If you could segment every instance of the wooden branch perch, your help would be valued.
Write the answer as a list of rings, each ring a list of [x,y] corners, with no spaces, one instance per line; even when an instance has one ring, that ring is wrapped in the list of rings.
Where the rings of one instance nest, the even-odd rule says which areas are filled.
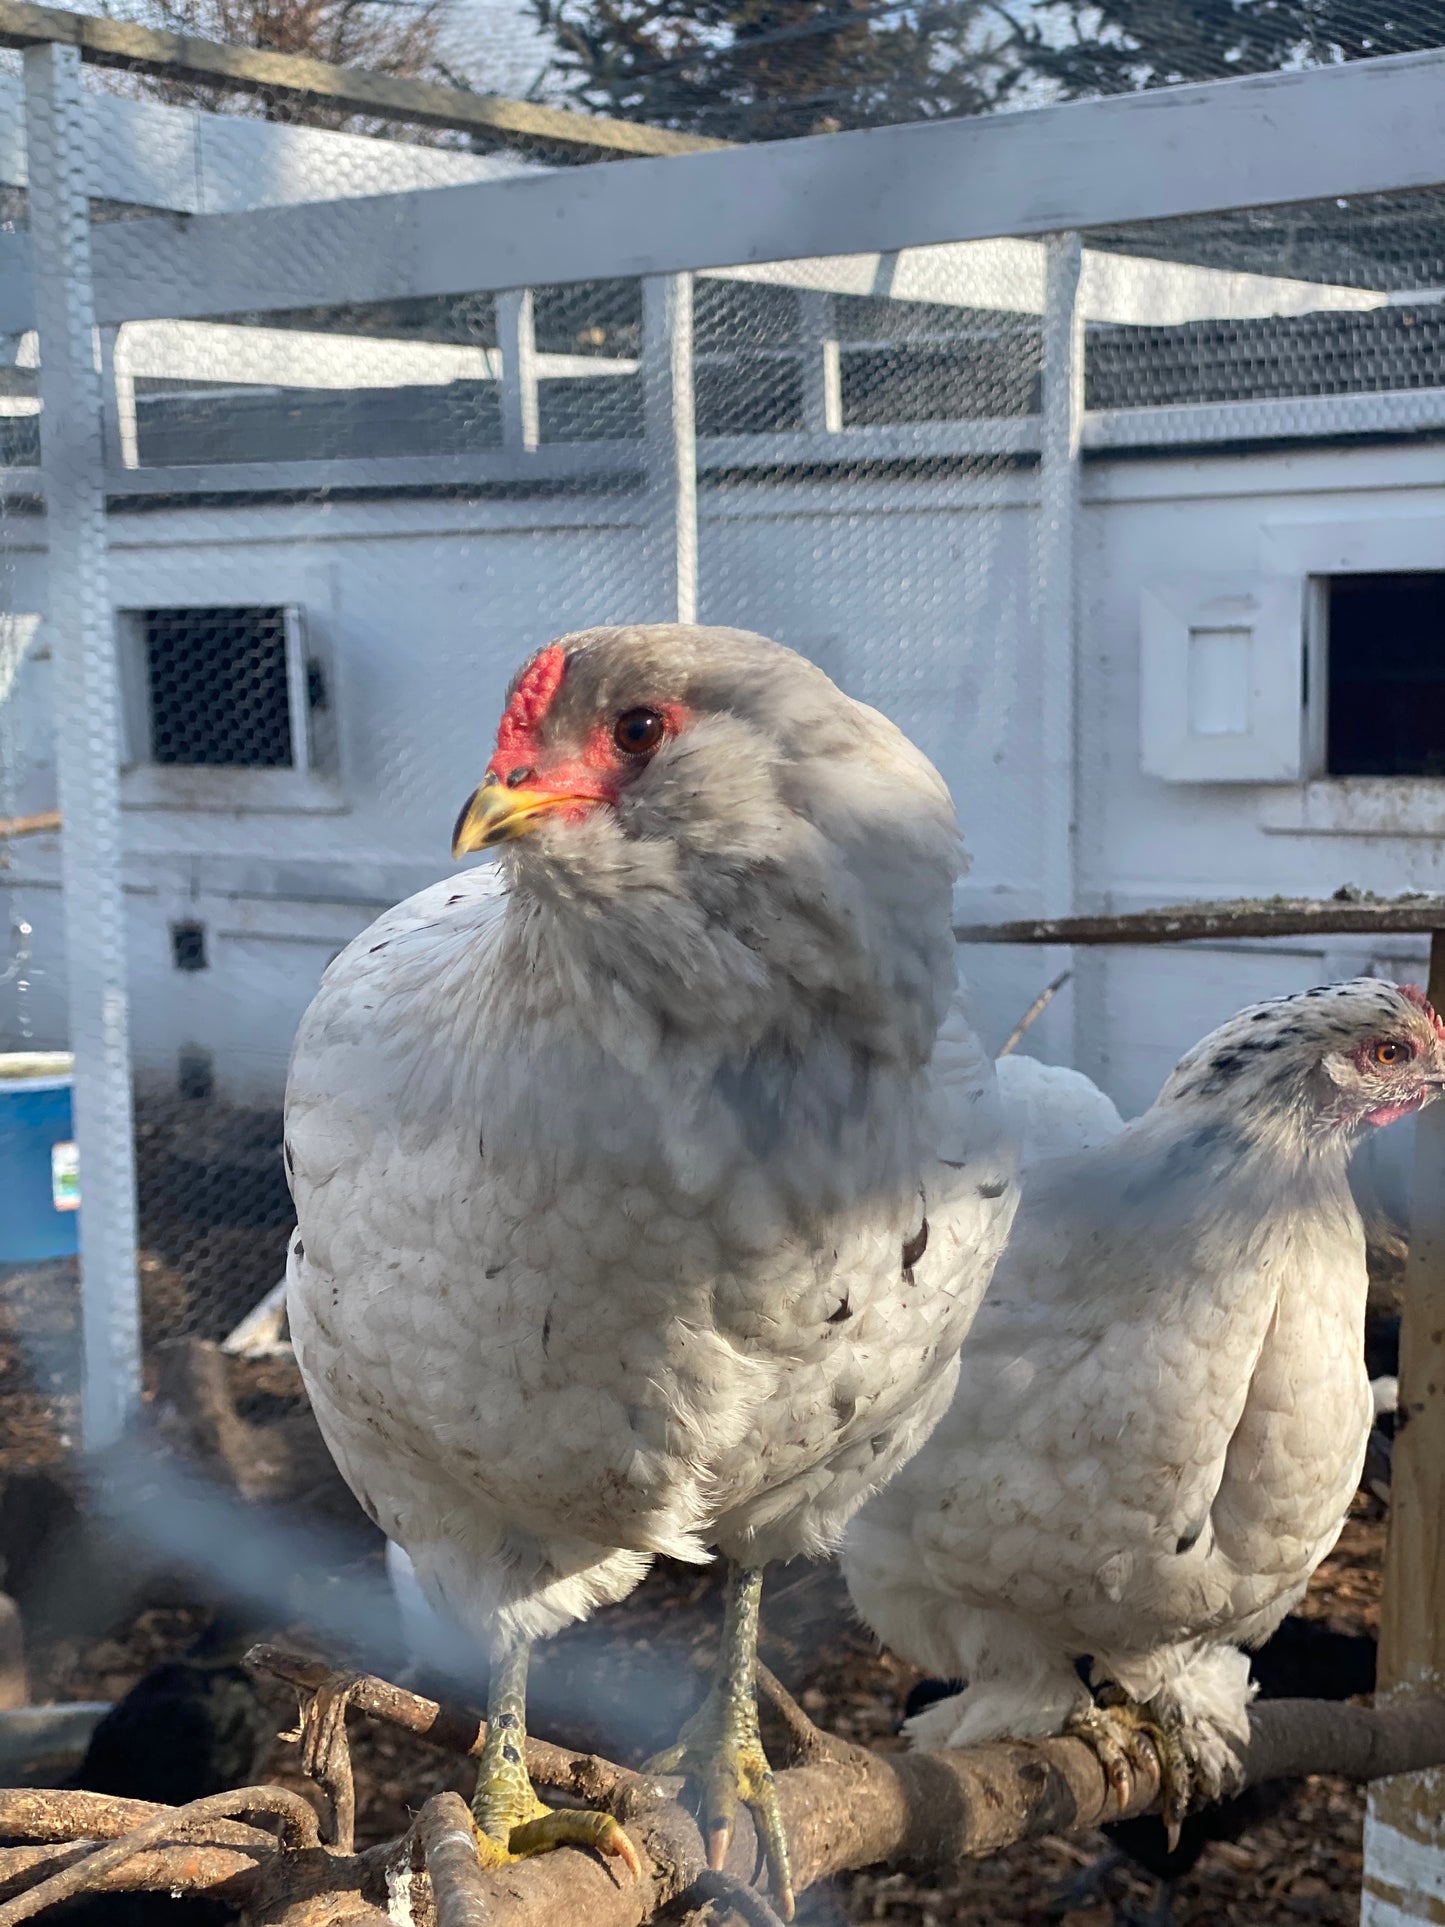
[[[1091,914],[1057,919],[1027,919],[998,923],[967,923],[954,926],[954,936],[959,942],[1031,945],[1126,945],[1328,934],[1419,934],[1445,929],[1445,896],[1414,894],[1387,899],[1359,894],[1339,894],[1329,899],[1293,899],[1281,897],[1198,902],[1136,912]]]
[[[380,1927],[388,1893],[407,1878],[429,1883],[436,1927],[557,1927],[584,1919],[590,1927],[639,1927],[682,1896],[703,1900],[704,1854],[696,1824],[677,1800],[679,1786],[592,1756],[532,1740],[527,1764],[537,1782],[606,1808],[626,1824],[644,1865],[640,1881],[583,1851],[562,1850],[483,1875],[472,1857],[466,1804],[450,1793],[429,1800],[406,1837],[356,1854],[318,1845],[314,1816],[304,1800],[279,1788],[251,1788],[174,1810],[74,1793],[0,1792],[0,1835],[29,1843],[0,1851],[0,1927],[15,1927],[61,1899],[85,1891],[164,1890],[193,1893],[222,1888],[255,1927]],[[877,1755],[818,1734],[790,1698],[768,1679],[768,1696],[782,1701],[790,1736],[804,1762],[777,1775],[800,1890],[836,1873],[877,1864],[942,1869],[1048,1833],[1079,1831],[1154,1807],[1159,1793],[1158,1764],[1146,1741],[1128,1800],[1114,1796],[1092,1751],[1077,1739],[999,1743],[950,1752]],[[1241,1784],[1326,1772],[1353,1780],[1377,1779],[1445,1763],[1445,1699],[1421,1698],[1368,1709],[1315,1701],[1276,1701],[1253,1708]],[[262,1646],[250,1662],[310,1694],[346,1688],[349,1705],[462,1757],[478,1752],[485,1726],[473,1709],[443,1705],[369,1676],[340,1675],[294,1654]],[[728,1886],[750,1888],[757,1865],[756,1841],[744,1814],[726,1870]],[[285,1840],[237,1821],[233,1814],[274,1815],[286,1824]]]
[[[30,835],[57,832],[63,827],[59,810],[52,810],[6,818],[0,816],[0,840],[14,839]]]

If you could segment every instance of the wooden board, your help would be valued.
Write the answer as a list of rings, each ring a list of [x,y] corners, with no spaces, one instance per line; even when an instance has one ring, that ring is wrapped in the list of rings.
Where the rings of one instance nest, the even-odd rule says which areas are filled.
[[[1391,1469],[1391,1500],[1380,1630],[1379,1690],[1383,1692],[1438,1692],[1445,1677],[1445,1099],[1421,1114],[1416,1126],[1409,1251],[1405,1274],[1398,1417]],[[1379,1782],[1371,1789],[1361,1927],[1398,1927],[1398,1923],[1445,1921],[1445,1771],[1437,1770]],[[1429,994],[1438,1009],[1445,998],[1445,936],[1443,932],[1432,939]]]
[[[283,92],[303,95],[327,106],[393,120],[487,134],[509,145],[533,145],[605,155],[660,156],[717,148],[730,143],[460,89],[340,67],[307,58],[227,45],[188,35],[150,29],[128,21],[27,4],[25,0],[0,0],[0,46],[17,47],[47,43],[75,45],[87,61],[164,77],[208,81],[245,92]]]

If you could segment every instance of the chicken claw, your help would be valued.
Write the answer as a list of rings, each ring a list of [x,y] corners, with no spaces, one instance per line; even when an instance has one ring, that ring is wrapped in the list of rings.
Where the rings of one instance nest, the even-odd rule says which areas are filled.
[[[569,1844],[590,1848],[603,1855],[620,1858],[634,1877],[641,1878],[642,1864],[635,1847],[622,1826],[610,1815],[590,1810],[548,1809],[536,1796],[532,1819],[510,1824],[506,1845],[484,1829],[474,1814],[473,1821],[479,1864],[490,1870]]]
[[[756,1700],[756,1644],[761,1572],[735,1567],[730,1570],[722,1645],[717,1676],[700,1709],[685,1723],[677,1744],[647,1762],[647,1771],[660,1774],[683,1773],[699,1792],[700,1824],[706,1841],[709,1869],[720,1872],[727,1857],[740,1802],[752,1814],[765,1857],[779,1913],[789,1922],[795,1913],[790,1854],[772,1769],[762,1745]]]
[[[1099,1690],[1097,1702],[1073,1714],[1065,1730],[1089,1744],[1100,1761],[1108,1786],[1123,1803],[1131,1794],[1134,1770],[1139,1761],[1138,1739],[1143,1736],[1151,1740],[1158,1762],[1160,1785],[1160,1811],[1170,1853],[1177,1849],[1183,1820],[1189,1810],[1195,1789],[1195,1775],[1183,1737],[1183,1722],[1132,1700],[1123,1689],[1111,1684]]]
[[[529,1648],[524,1641],[499,1639],[495,1648],[487,1714],[487,1728],[471,1810],[479,1863],[488,1870],[568,1844],[586,1846],[604,1855],[620,1858],[635,1877],[641,1877],[642,1865],[634,1844],[613,1816],[591,1810],[549,1809],[536,1795],[525,1765],[525,1688]]]

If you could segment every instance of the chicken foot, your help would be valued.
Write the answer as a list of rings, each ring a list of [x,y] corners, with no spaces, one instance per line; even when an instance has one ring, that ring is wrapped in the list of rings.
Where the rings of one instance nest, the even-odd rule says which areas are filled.
[[[623,1860],[635,1877],[641,1875],[641,1862],[628,1835],[612,1815],[589,1810],[549,1809],[538,1797],[526,1769],[525,1694],[530,1642],[502,1634],[495,1640],[487,1708],[487,1727],[471,1809],[479,1861],[486,1868],[498,1867],[567,1844],[581,1845]]]
[[[685,1724],[676,1745],[649,1761],[647,1771],[663,1774],[682,1773],[697,1786],[700,1796],[700,1818],[711,1870],[722,1869],[734,1829],[739,1802],[751,1811],[762,1846],[777,1907],[785,1920],[792,1920],[794,1908],[790,1854],[780,1810],[773,1772],[762,1745],[757,1709],[757,1646],[762,1570],[729,1564],[722,1639],[715,1679],[701,1707]]]
[[[1084,1740],[1097,1755],[1109,1786],[1122,1801],[1129,1797],[1141,1735],[1153,1742],[1158,1761],[1160,1784],[1160,1811],[1170,1852],[1176,1850],[1183,1820],[1193,1799],[1195,1777],[1184,1738],[1182,1721],[1133,1700],[1118,1686],[1109,1684],[1100,1689],[1094,1702],[1078,1709],[1067,1722],[1065,1732]]]

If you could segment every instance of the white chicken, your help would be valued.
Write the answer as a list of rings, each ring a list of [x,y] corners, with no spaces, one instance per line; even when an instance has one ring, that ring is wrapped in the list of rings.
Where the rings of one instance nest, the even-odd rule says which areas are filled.
[[[1076,1154],[1106,1144],[1124,1128],[1124,1121],[1112,1100],[1086,1075],[1069,1067],[1050,1065],[1018,1052],[996,1058],[995,1071],[1007,1128],[1019,1147],[1021,1169],[1026,1172],[1043,1160]]]
[[[1233,1017],[1180,1060],[1154,1106],[1098,1149],[1030,1171],[1012,1237],[966,1345],[955,1401],[923,1452],[852,1522],[843,1568],[857,1609],[888,1646],[937,1675],[968,1683],[909,1723],[914,1740],[942,1745],[1080,1731],[1093,1738],[1112,1779],[1127,1778],[1127,1737],[1147,1724],[1165,1749],[1165,1823],[1176,1830],[1193,1787],[1217,1796],[1247,1733],[1248,1648],[1262,1642],[1292,1607],[1337,1537],[1358,1482],[1374,1409],[1362,1351],[1367,1278],[1361,1221],[1347,1182],[1347,1155],[1359,1134],[1420,1108],[1445,1082],[1445,1032],[1420,991],[1364,978],[1260,1004]],[[1112,1710],[1095,1706],[1076,1667],[1088,1660],[1091,1680],[1127,1697]]]
[[[721,1866],[740,1797],[756,1812],[783,1911],[792,1908],[786,1844],[757,1725],[753,1678],[761,1565],[833,1545],[853,1511],[916,1450],[949,1401],[959,1351],[1017,1202],[991,1068],[958,1006],[950,896],[963,856],[946,786],[899,731],[789,650],[741,631],[661,626],[582,632],[544,649],[514,681],[485,780],[461,813],[454,852],[502,846],[499,868],[438,884],[384,916],[333,962],[295,1042],[287,1099],[286,1156],[299,1225],[289,1256],[290,1329],[318,1420],[342,1472],[373,1519],[409,1556],[426,1599],[491,1647],[490,1721],[473,1811],[484,1861],[580,1840],[632,1859],[632,1847],[610,1816],[545,1811],[527,1780],[522,1753],[527,1645],[632,1590],[655,1554],[698,1561],[717,1545],[733,1564],[716,1689],[668,1761],[699,1782],[710,1858]]]

